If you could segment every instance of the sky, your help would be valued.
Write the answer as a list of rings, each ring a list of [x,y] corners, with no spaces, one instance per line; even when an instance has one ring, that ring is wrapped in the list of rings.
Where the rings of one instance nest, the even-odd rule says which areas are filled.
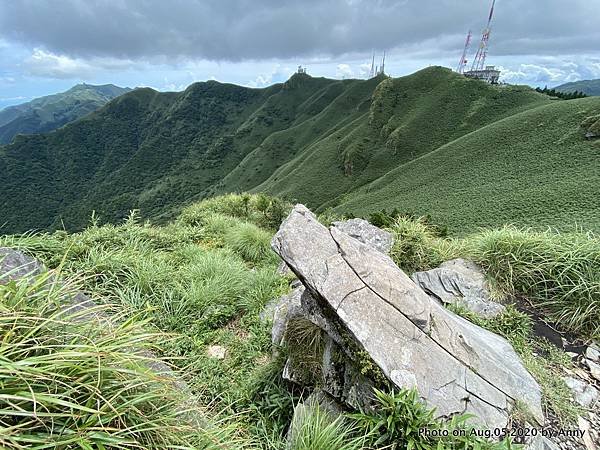
[[[487,20],[492,0],[103,0],[0,0],[0,108],[67,89],[78,83],[111,84],[130,87],[147,86],[163,91],[181,91],[191,83],[210,79],[253,87],[262,87],[288,79],[301,63],[310,75],[334,78],[364,78],[368,76],[373,53],[378,61],[386,50],[386,73],[394,77],[406,75],[427,66],[438,65],[455,68],[462,52],[467,30],[473,30],[475,44],[470,51],[472,56]],[[600,78],[600,0],[496,0],[487,62],[502,69],[502,80],[509,83],[553,86],[569,81]]]

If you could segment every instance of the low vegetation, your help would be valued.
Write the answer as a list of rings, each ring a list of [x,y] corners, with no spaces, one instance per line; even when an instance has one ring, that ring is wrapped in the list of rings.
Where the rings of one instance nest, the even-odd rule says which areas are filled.
[[[337,418],[316,407],[307,407],[305,415],[292,423],[293,408],[308,394],[287,387],[281,378],[285,349],[273,357],[269,323],[259,317],[267,302],[287,292],[289,280],[277,274],[277,261],[268,250],[270,237],[291,205],[265,195],[239,194],[215,198],[189,206],[173,223],[159,227],[140,220],[134,212],[120,225],[101,225],[94,219],[83,232],[0,236],[0,246],[17,248],[40,259],[66,282],[57,289],[48,289],[48,273],[32,280],[0,285],[0,327],[4,337],[0,344],[0,408],[5,414],[0,420],[0,446],[17,449],[49,442],[60,448],[109,448],[284,449],[289,435],[294,450],[404,448],[507,449],[514,445],[507,440],[493,445],[484,437],[471,435],[467,417],[456,417],[450,422],[437,421],[413,391],[375,392],[379,409]],[[494,280],[497,292],[529,300],[535,309],[568,330],[587,336],[598,335],[598,270],[600,244],[594,235],[541,232],[507,227],[460,238],[446,238],[443,228],[407,215],[381,213],[378,219],[394,233],[396,239],[391,256],[408,272],[427,269],[453,257],[468,256],[483,265]],[[562,352],[533,337],[531,318],[511,306],[502,316],[488,321],[469,316],[466,311],[456,311],[509,339],[543,389],[545,406],[568,425],[578,413],[568,400],[568,392],[556,372],[569,363]],[[98,311],[115,317],[115,327],[98,327],[89,322],[66,321],[56,306],[75,290],[82,290],[96,300]],[[165,360],[195,395],[193,404],[187,399],[182,411],[182,392],[148,369],[150,355],[132,349],[151,350],[157,359]],[[299,322],[299,334],[308,349],[321,346],[318,333]],[[464,431],[436,438],[418,433],[424,427]],[[183,418],[192,410],[205,419],[202,426],[190,427]]]
[[[481,264],[494,284],[494,288],[504,294],[525,299],[564,330],[595,337],[600,336],[600,240],[595,234],[582,232],[564,233],[549,231],[539,231],[511,226],[478,232],[462,238],[449,238],[440,236],[438,227],[430,225],[426,220],[408,218],[400,215],[388,228],[396,238],[391,254],[399,266],[409,273],[435,268],[443,261],[460,257],[472,259]]]
[[[469,425],[469,421],[472,417],[468,415],[454,416],[450,421],[442,421],[434,418],[435,410],[429,409],[422,403],[416,390],[408,390],[386,393],[376,389],[375,394],[377,409],[373,412],[352,414],[350,416],[363,431],[367,448],[398,450],[408,449],[423,450],[435,450],[439,449],[456,450],[462,449],[467,450],[497,450],[514,448],[509,438],[502,439],[498,442],[493,442],[484,436],[478,436],[473,427]],[[500,438],[499,433],[495,438]]]
[[[204,415],[169,379],[177,374],[156,372],[150,368],[159,360],[151,353],[159,350],[158,343],[171,338],[152,329],[146,321],[120,314],[113,316],[114,321],[99,324],[94,318],[113,313],[114,309],[107,305],[76,312],[58,308],[66,304],[75,291],[76,286],[68,284],[58,285],[52,281],[55,274],[46,273],[34,278],[0,285],[0,333],[3,337],[0,346],[0,447],[7,449],[42,448],[72,449],[199,448],[203,445],[235,438],[229,431],[209,424],[210,418],[203,418],[204,425],[191,422],[188,417]]]
[[[550,228],[566,232],[582,229],[599,233],[597,198],[600,194],[600,171],[589,172],[587,168],[596,167],[600,143],[598,139],[585,139],[586,129],[580,128],[583,121],[600,113],[600,97],[590,97],[576,100],[556,101],[548,105],[537,106],[504,118],[444,144],[427,154],[396,167],[383,176],[357,189],[350,195],[338,198],[332,205],[336,213],[365,216],[376,211],[395,208],[419,216],[430,215],[434,222],[444,224],[451,236],[466,236],[484,228],[497,228],[506,224],[543,230]]]
[[[258,226],[265,218],[261,203],[264,197],[252,196],[247,209],[225,211],[237,200],[243,206],[248,196],[221,198],[216,213],[214,200],[182,213],[180,220],[162,228],[139,222],[134,212],[122,225],[100,225],[93,223],[81,233],[71,234],[60,232],[49,234],[0,237],[0,245],[18,248],[43,260],[48,267],[61,270],[64,276],[76,276],[82,289],[98,303],[117,311],[132,324],[120,331],[112,330],[105,347],[96,347],[86,339],[86,347],[81,347],[82,361],[75,369],[84,373],[93,369],[98,354],[106,351],[105,365],[126,368],[136,362],[134,356],[129,364],[125,352],[135,342],[152,342],[156,353],[168,358],[182,371],[182,376],[197,396],[200,404],[217,424],[214,433],[209,430],[201,436],[194,436],[187,430],[186,443],[194,448],[203,448],[194,439],[214,440],[224,433],[233,441],[226,448],[245,448],[260,436],[269,435],[271,440],[282,440],[285,435],[269,422],[271,418],[252,407],[252,401],[258,394],[266,396],[270,415],[277,416],[277,408],[293,409],[293,398],[274,381],[265,386],[255,381],[278,363],[271,361],[270,325],[260,320],[258,314],[267,302],[287,291],[287,281],[276,274],[277,262],[267,248],[272,231]],[[125,398],[136,392],[120,392],[118,386],[111,382],[111,371],[106,369],[107,388],[98,391],[126,407],[133,402],[133,411],[113,411],[138,421],[149,437],[129,437],[144,448],[170,448],[165,444],[151,439],[168,438],[171,405],[163,393],[166,388],[151,388],[156,379],[142,373],[132,375],[131,385],[140,387],[140,402],[148,398],[148,407],[155,405],[157,418],[164,413],[163,423],[149,414],[147,428],[136,415],[135,399]],[[33,294],[9,284],[3,290],[14,290],[24,297],[20,304],[30,303]],[[224,359],[217,359],[208,352],[213,345],[226,349]],[[48,360],[46,366],[38,367],[43,377],[61,363]],[[29,340],[47,340],[34,322]],[[96,432],[98,427],[83,417],[81,426]],[[44,323],[54,321],[52,314],[38,312],[31,317],[43,316]],[[56,379],[69,396],[73,387]],[[4,323],[19,328],[9,316],[3,316]],[[126,421],[122,424],[124,437],[132,424]],[[201,217],[208,226],[199,225],[192,217]],[[12,298],[2,295],[2,303],[13,302]],[[154,334],[140,335],[144,329],[155,330]],[[77,348],[74,341],[64,351],[72,351]],[[114,377],[127,376],[116,369]],[[93,376],[84,382],[95,386]],[[19,351],[16,343],[8,350]],[[4,426],[19,425],[12,421]],[[86,405],[89,397],[80,400]],[[71,373],[77,379],[78,371]],[[116,389],[114,396],[109,389]]]

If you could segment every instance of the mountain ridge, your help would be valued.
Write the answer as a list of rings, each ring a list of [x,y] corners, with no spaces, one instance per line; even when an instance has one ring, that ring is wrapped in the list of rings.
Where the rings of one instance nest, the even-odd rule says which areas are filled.
[[[320,212],[332,207],[336,213],[365,214],[385,208],[432,215],[456,234],[482,225],[500,225],[496,217],[519,223],[526,199],[514,192],[512,206],[500,216],[491,204],[506,202],[491,192],[487,207],[475,210],[453,199],[453,204],[443,208],[434,194],[437,185],[460,190],[451,180],[453,174],[437,171],[439,179],[424,181],[423,172],[403,173],[409,161],[435,161],[435,151],[451,143],[466,167],[478,165],[468,159],[482,148],[501,148],[512,133],[499,125],[500,132],[486,132],[487,127],[545,105],[544,115],[551,119],[559,134],[571,137],[562,143],[537,139],[543,119],[520,128],[517,120],[512,126],[519,130],[518,142],[536,142],[526,150],[542,162],[562,154],[569,168],[568,154],[571,150],[589,155],[597,142],[585,140],[576,123],[584,114],[600,113],[600,99],[554,100],[525,86],[494,86],[466,78],[441,67],[431,67],[402,78],[381,77],[368,80],[331,80],[296,74],[286,82],[260,89],[210,82],[194,83],[180,93],[160,93],[148,88],[133,91],[111,101],[97,111],[50,134],[17,138],[13,144],[0,148],[0,171],[8,174],[1,187],[7,194],[0,202],[6,231],[25,231],[29,229],[83,228],[94,210],[103,221],[113,222],[126,217],[130,209],[139,209],[144,217],[160,222],[172,217],[187,204],[225,192],[262,191],[303,202]],[[568,229],[571,222],[560,211],[563,201],[558,198],[531,211],[531,220],[543,219],[539,224]],[[511,174],[515,188],[523,177],[534,179],[539,162],[527,160],[528,167],[513,167],[491,152],[486,160],[495,169],[488,173],[490,184],[498,167]],[[401,186],[419,187],[421,197],[430,203],[416,204],[392,193]],[[577,166],[579,179],[594,181],[592,167]],[[598,211],[593,210],[586,223],[591,229],[599,229]],[[473,134],[465,150],[458,141]],[[451,154],[442,163],[456,168]],[[477,177],[460,169],[465,181]],[[559,194],[546,186],[551,199]]]
[[[590,80],[583,80],[572,82],[565,83],[560,85],[555,88],[558,92],[569,93],[577,91],[582,92],[589,96],[600,96],[600,79],[594,79]]]
[[[91,85],[83,83],[74,86],[66,91],[37,98],[25,103],[8,107],[0,110],[0,144],[6,144],[11,142],[17,134],[34,134],[52,131],[89,113],[96,110],[114,98],[132,90],[128,88],[121,88],[112,84],[100,85]]]

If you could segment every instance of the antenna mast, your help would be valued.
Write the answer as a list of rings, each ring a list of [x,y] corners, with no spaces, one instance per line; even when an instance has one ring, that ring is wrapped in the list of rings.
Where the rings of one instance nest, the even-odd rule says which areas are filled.
[[[372,61],[370,73],[370,78],[373,78],[375,75],[375,62],[374,64],[375,58],[375,52],[373,51],[372,57]]]
[[[467,61],[466,57],[470,46],[472,35],[471,29],[470,31],[469,29],[467,36],[463,52],[459,63],[457,68],[457,72],[462,74],[463,73],[467,63]]]
[[[488,19],[487,25],[483,32],[479,47],[473,62],[471,69],[473,71],[479,70],[483,70],[485,66],[485,61],[487,54],[488,48],[488,44],[491,31],[491,21],[492,21],[495,3],[496,0],[493,0]]]

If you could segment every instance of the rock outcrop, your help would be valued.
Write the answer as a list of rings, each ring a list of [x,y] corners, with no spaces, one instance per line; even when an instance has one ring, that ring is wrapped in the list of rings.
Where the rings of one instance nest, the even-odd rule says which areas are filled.
[[[43,266],[34,259],[18,251],[7,248],[0,248],[0,283],[5,284],[10,281],[17,280],[27,276],[34,276],[40,274],[43,270]]]
[[[414,273],[411,278],[420,287],[426,292],[443,303],[459,305],[483,317],[493,317],[503,312],[505,307],[491,300],[490,292],[483,271],[475,263],[462,259],[456,259],[442,263],[438,268],[427,271]]]
[[[294,317],[314,326],[313,335],[319,338],[318,354],[314,353],[311,376],[320,378],[316,384],[334,398],[353,407],[368,405],[372,386],[379,374],[399,388],[416,388],[425,402],[436,409],[437,415],[446,417],[459,413],[473,413],[483,427],[502,427],[507,425],[509,416],[517,401],[539,422],[543,422],[540,387],[523,366],[518,356],[506,340],[469,322],[447,310],[419,287],[383,253],[341,231],[339,227],[325,228],[306,207],[297,204],[271,242],[273,248],[297,276],[305,288],[294,314],[287,313],[287,331],[283,341],[291,344],[290,322]],[[292,376],[293,356],[286,366],[288,378],[303,383],[306,379]]]

